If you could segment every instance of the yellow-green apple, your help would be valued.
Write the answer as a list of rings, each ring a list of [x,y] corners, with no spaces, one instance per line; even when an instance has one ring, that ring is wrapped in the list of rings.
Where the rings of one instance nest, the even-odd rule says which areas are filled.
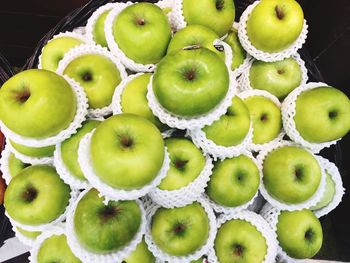
[[[261,0],[254,8],[248,18],[247,25],[247,31],[248,37],[253,46],[260,50],[272,53],[281,51],[289,47],[299,36],[302,30],[304,21],[304,16],[303,11],[297,1],[293,0]]]
[[[332,201],[336,191],[335,186],[335,184],[331,177],[327,172],[326,175],[326,186],[325,191],[320,201],[314,206],[309,209],[314,210],[318,210],[326,206],[332,202],[330,201]]]
[[[193,253],[202,247],[207,241],[209,234],[209,219],[203,207],[197,202],[183,207],[167,209],[168,208],[159,208],[153,216],[151,226],[151,235],[156,245],[164,252],[176,256],[185,256]]]
[[[314,89],[302,92],[297,98],[296,102],[296,106],[294,119],[296,128],[302,137],[307,141],[316,143],[320,143],[338,139],[346,135],[350,129],[350,99],[341,91],[332,87],[319,87]]]
[[[237,33],[237,29],[233,28],[231,28],[227,36],[224,40],[227,44],[229,44],[232,50],[232,56],[233,54],[232,60],[231,69],[234,70],[238,68],[244,61],[247,55],[246,51],[243,48],[239,41]]]
[[[106,38],[105,33],[104,27],[106,18],[110,11],[111,10],[106,10],[108,11],[103,12],[97,19],[94,25],[93,26],[93,37],[95,42],[103,47],[107,47],[108,46]]]
[[[28,231],[21,228],[20,227],[16,227],[16,229],[19,233],[28,238],[33,240],[37,238],[42,232],[40,231]]]
[[[217,33],[220,37],[225,35],[230,29],[234,21],[235,17],[235,10],[234,1],[230,0],[182,0],[182,4],[183,14],[185,20],[188,25],[199,24],[210,28]]]
[[[30,147],[16,143],[15,142],[10,140],[10,143],[15,150],[20,153],[27,156],[40,158],[45,157],[52,157],[55,150],[55,145],[43,147]]]
[[[146,263],[154,263],[156,262],[156,258],[154,256],[149,250],[147,244],[146,245],[144,238],[137,246],[135,250],[126,258],[124,259],[122,263],[141,263],[139,262]]]
[[[162,9],[155,5],[150,3],[136,3],[127,7],[119,13],[113,24],[113,29],[112,29],[114,38],[119,47],[127,57],[140,64],[155,64],[159,62],[166,53],[169,42],[171,38],[171,28],[166,15],[163,13]]]
[[[277,237],[279,244],[286,253],[290,257],[298,259],[303,259],[310,258],[317,254],[320,249],[322,245],[323,240],[323,236],[322,227],[317,217],[309,210],[304,209],[300,211],[282,211],[278,217],[277,230]]]
[[[120,189],[138,189],[152,182],[162,167],[165,155],[164,143],[160,132],[154,124],[142,117],[132,114],[124,113],[110,117],[99,125],[94,132],[91,139],[90,152],[92,165],[97,176],[105,183],[112,187]]]
[[[12,178],[16,176],[18,174],[24,169],[31,165],[23,163],[21,160],[17,159],[13,153],[12,152],[9,156],[8,161],[8,167],[10,174],[10,175]]]
[[[168,54],[158,65],[153,78],[153,90],[156,97],[160,104],[168,111],[177,115],[190,117],[207,113],[220,103],[227,93],[229,86],[229,75],[228,70],[223,60],[212,51],[205,48],[194,48],[196,49],[182,50],[175,53]]]
[[[74,228],[79,242],[89,251],[99,254],[104,254],[116,251],[130,242],[134,237],[138,231],[142,219],[140,207],[135,200],[129,201],[110,201],[106,205],[96,189],[91,189],[81,198],[74,213]]]
[[[319,187],[321,180],[322,174],[320,166],[316,158],[311,153],[304,149],[296,146],[283,146],[270,152],[266,157],[263,163],[263,183],[268,193],[276,199],[285,203],[294,204],[304,202],[313,196]]]
[[[0,120],[12,131],[22,136],[34,138],[40,138],[49,137],[57,134],[69,126],[75,116],[76,110],[76,97],[69,83],[61,76],[49,71],[36,69],[31,69],[19,73],[12,77],[4,83],[0,90]]]

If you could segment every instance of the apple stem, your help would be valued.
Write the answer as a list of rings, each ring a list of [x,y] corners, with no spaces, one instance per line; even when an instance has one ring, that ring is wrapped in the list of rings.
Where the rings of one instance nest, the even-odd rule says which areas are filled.
[[[36,189],[35,188],[30,186],[30,187],[27,188],[25,192],[23,192],[23,196],[22,194],[24,200],[29,203],[33,201],[37,196],[38,193]]]
[[[106,205],[102,210],[100,214],[101,216],[102,221],[105,222],[114,217],[118,214],[120,210],[116,207],[113,205]]]
[[[186,225],[182,223],[177,223],[174,227],[174,229],[173,229],[176,235],[177,234],[182,234],[186,228]]]
[[[137,19],[137,21],[136,21],[138,25],[142,26],[145,25],[145,19],[141,18],[142,19]]]
[[[241,245],[238,244],[234,246],[234,253],[236,256],[241,257],[243,255],[244,247]]]
[[[133,140],[128,136],[126,135],[122,135],[124,136],[120,136],[120,141],[122,146],[126,148],[130,148],[133,144]]]
[[[175,163],[175,167],[180,170],[183,170],[185,166],[188,162],[188,160],[176,160]]]
[[[264,122],[268,120],[267,114],[262,114],[260,118],[261,121]]]
[[[284,74],[284,70],[280,69],[276,72],[281,75]]]
[[[216,9],[218,10],[222,10],[224,6],[224,0],[216,0]]]
[[[277,5],[276,4],[275,11],[276,15],[279,20],[282,20],[284,17],[284,13],[281,8]]]

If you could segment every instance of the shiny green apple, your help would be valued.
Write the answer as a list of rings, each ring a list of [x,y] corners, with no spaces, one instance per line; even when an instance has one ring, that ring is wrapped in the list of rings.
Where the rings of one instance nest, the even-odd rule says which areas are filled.
[[[111,10],[106,10],[108,11],[103,12],[97,19],[93,27],[93,37],[95,42],[103,47],[107,47],[108,45],[106,39],[104,27],[106,18],[110,11]]]
[[[8,167],[10,174],[12,178],[18,174],[24,169],[31,165],[23,163],[21,160],[17,159],[13,153],[11,153],[8,159]]]
[[[146,245],[144,238],[137,246],[136,248],[128,257],[124,259],[122,263],[141,263],[139,262],[146,263],[154,263],[156,262],[156,258],[154,256],[149,250],[147,244]]]
[[[24,236],[30,239],[35,239],[43,232],[37,231],[27,231],[19,227],[16,227],[16,230]]]
[[[10,141],[11,144],[14,149],[20,153],[27,156],[34,157],[42,158],[45,157],[52,157],[55,150],[55,145],[44,147],[30,147],[23,145],[18,144],[13,141]]]
[[[311,207],[311,210],[317,210],[325,207],[329,204],[330,204],[334,197],[336,191],[335,186],[335,184],[331,177],[327,172],[326,175],[326,188],[324,193],[321,199],[315,206]]]
[[[229,44],[232,50],[232,56],[233,54],[232,60],[231,69],[234,70],[238,68],[244,61],[247,55],[246,51],[245,51],[240,43],[238,38],[237,29],[233,28],[231,28],[227,36],[224,40],[227,44]]]

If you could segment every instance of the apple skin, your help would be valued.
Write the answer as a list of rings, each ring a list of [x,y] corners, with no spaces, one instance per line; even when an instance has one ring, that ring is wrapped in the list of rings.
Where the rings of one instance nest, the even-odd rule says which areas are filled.
[[[135,78],[127,84],[121,96],[121,105],[123,113],[132,113],[143,117],[147,119],[157,126],[160,130],[164,130],[164,125],[160,122],[158,118],[154,116],[148,104],[147,95],[147,90],[151,75],[150,73],[145,73]]]
[[[24,236],[29,238],[31,239],[35,239],[43,232],[37,231],[27,231],[19,227],[16,227],[16,230]]]
[[[65,235],[61,234],[62,235],[54,235],[44,240],[40,247],[38,251],[37,258],[37,262],[39,263],[58,262],[77,263],[81,263],[81,262],[72,252],[67,243],[67,239]]]
[[[225,35],[230,29],[234,21],[235,17],[235,10],[234,1],[230,0],[183,0],[183,6],[182,6],[184,18],[188,25],[198,24],[210,28],[214,31],[221,37]]]
[[[296,101],[296,113],[294,117],[296,128],[302,137],[307,141],[316,143],[320,143],[338,139],[346,135],[350,129],[350,99],[341,91],[332,87],[321,87],[303,92],[298,97]]]
[[[237,30],[238,29],[232,28],[231,28],[227,36],[224,40],[227,44],[229,44],[232,50],[232,56],[233,54],[232,60],[231,69],[234,70],[238,68],[244,61],[246,59],[247,55],[246,51],[245,51],[239,41]]]
[[[303,11],[299,4],[294,0],[262,0],[253,10],[249,16],[247,23],[247,31],[248,37],[253,46],[260,50],[272,53],[281,51],[289,47],[299,36],[302,30],[304,21],[304,16]]]
[[[127,57],[138,63],[145,64],[155,64],[159,62],[166,53],[167,47],[171,38],[171,28],[167,18],[162,9],[155,5],[150,3],[136,3],[125,8],[118,16],[114,22],[113,27],[113,35],[115,40],[119,47]]]
[[[23,163],[21,160],[17,159],[13,153],[11,153],[8,159],[8,166],[11,177],[13,177],[20,173],[21,171],[31,165]]]
[[[147,245],[145,242],[144,237],[142,241],[142,242],[138,244],[135,250],[125,259],[124,259],[122,263],[141,263],[139,262],[146,263],[154,263],[156,262],[156,258],[154,256],[149,250]]]
[[[219,39],[219,36],[213,31],[209,28],[204,26],[198,25],[190,25],[176,32],[169,44],[167,51],[167,53],[173,53],[178,51],[186,47],[192,46],[194,45],[206,48],[214,52],[218,55],[225,61],[225,56],[224,52],[221,52],[215,48],[213,44],[215,40]]]
[[[110,11],[110,10],[104,12],[99,16],[94,25],[93,32],[93,37],[95,42],[103,47],[108,47],[108,45],[106,39],[104,28],[106,18]]]
[[[76,134],[73,135],[68,139],[61,143],[61,153],[63,161],[66,166],[72,175],[77,178],[81,180],[86,180],[86,179],[82,171],[78,162],[78,152],[79,144],[81,140],[86,134],[90,132],[100,124],[100,121],[94,120],[88,120],[83,123],[81,128],[78,130]]]
[[[165,145],[169,153],[171,162],[170,167],[165,178],[161,182],[158,188],[162,190],[174,190],[179,189],[189,184],[195,180],[200,174],[205,166],[206,160],[201,151],[194,145],[192,141],[184,138],[169,138],[165,140]]]
[[[220,263],[243,262],[250,263],[263,262],[264,258],[267,253],[267,246],[266,241],[262,234],[250,223],[244,220],[234,219],[226,222],[219,228],[217,234],[214,244],[214,248],[217,256]]]
[[[63,73],[77,81],[84,89],[88,98],[89,107],[95,109],[104,107],[110,105],[115,89],[121,81],[120,72],[114,63],[108,58],[98,54],[87,54],[79,57],[70,62],[68,66],[65,69]]]
[[[226,114],[221,116],[219,120],[216,121],[209,126],[205,126],[203,129],[207,138],[211,140],[216,144],[228,147],[238,145],[244,140],[248,133],[250,128],[250,114],[248,109],[245,104],[239,97],[235,96],[232,100],[232,104],[227,110]]]
[[[300,85],[302,80],[302,72],[300,66],[294,58],[287,58],[283,60],[275,62],[266,62],[255,60],[252,65],[249,72],[249,78],[251,87],[255,89],[266,90],[280,99],[285,98],[289,93]]]
[[[322,198],[321,199],[315,206],[311,207],[311,210],[318,210],[324,207],[325,207],[332,201],[335,194],[335,184],[331,177],[327,172],[326,175],[326,188],[325,193],[324,193]]]
[[[253,125],[253,143],[258,144],[263,144],[269,142],[274,139],[278,136],[280,132],[282,127],[282,123],[281,112],[278,106],[271,100],[265,97],[261,96],[252,96],[245,99],[243,99],[250,113],[251,118]]]
[[[191,254],[203,246],[208,238],[209,234],[209,222],[208,217],[203,207],[197,202],[183,207],[169,209],[163,208],[159,208],[153,216],[151,226],[151,235],[156,245],[163,251],[171,255],[178,256],[183,256]]]
[[[295,146],[284,146],[270,152],[266,157],[263,164],[263,179],[264,185],[269,194],[275,198],[285,203],[295,204],[303,202],[309,199],[318,190],[322,175],[321,169],[317,161],[313,155],[306,150]]]
[[[61,61],[64,56],[71,48],[75,47],[84,43],[82,40],[72,37],[67,36],[63,36],[54,39],[48,42],[43,48],[41,58],[41,65],[42,69],[44,69],[49,70],[54,72],[57,70],[59,62]]]
[[[10,141],[11,144],[14,149],[23,154],[27,156],[42,158],[45,157],[52,157],[55,150],[55,145],[44,147],[30,147],[23,145],[18,144],[13,141]]]
[[[317,217],[309,210],[304,209],[300,211],[282,211],[278,217],[277,230],[277,238],[281,247],[290,257],[298,259],[303,259],[310,258],[317,254],[320,249],[322,245],[323,240],[323,236],[322,227]]]
[[[12,77],[4,83],[0,90],[0,119],[9,129],[18,134],[26,137],[37,138],[49,137],[57,134],[64,129],[67,128],[74,118],[76,111],[76,98],[74,93],[68,82],[62,77],[50,71],[35,69],[31,69],[19,73]]]
[[[103,203],[104,199],[98,196],[99,192],[95,189],[90,189],[78,203],[74,216],[74,228],[79,242],[87,249],[95,253],[101,254],[113,252],[124,246],[133,239],[139,228],[141,223],[141,211],[136,201],[109,201],[107,206]]]
[[[230,207],[236,207],[245,204],[254,197],[258,190],[260,182],[260,178],[259,171],[255,163],[248,157],[244,155],[239,156],[217,162],[214,167],[206,192],[211,199],[218,204]]]
[[[229,86],[229,75],[228,70],[224,62],[213,52],[205,48],[199,48],[190,50],[181,50],[175,53],[167,55],[158,65],[153,78],[153,90],[156,97],[160,104],[167,110],[177,115],[190,117],[207,113],[220,103],[227,93]]]
[[[140,188],[154,180],[161,168],[165,157],[165,151],[164,144],[161,133],[154,124],[139,116],[132,114],[119,114],[111,117],[100,124],[96,129],[91,139],[90,154],[93,168],[97,176],[108,185],[115,188],[128,190]]]
[[[23,224],[32,225],[36,225],[45,224],[51,222],[64,213],[70,198],[70,187],[63,182],[58,175],[53,167],[45,165],[37,165],[28,167],[22,171],[12,179],[6,190],[4,205],[9,215],[16,221]]]

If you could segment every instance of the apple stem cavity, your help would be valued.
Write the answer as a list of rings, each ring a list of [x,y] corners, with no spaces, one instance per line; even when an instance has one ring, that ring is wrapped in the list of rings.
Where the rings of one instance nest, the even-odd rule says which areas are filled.
[[[285,71],[281,69],[280,69],[276,72],[280,75],[281,75],[285,73]]]
[[[276,15],[279,20],[283,20],[283,19],[285,15],[282,9],[283,8],[281,8],[277,5],[276,4],[275,11]]]
[[[224,5],[224,0],[216,0],[216,9],[220,11],[221,10],[223,9]]]
[[[182,235],[184,232],[186,228],[186,225],[182,223],[178,223],[174,226],[173,230],[176,235]]]
[[[185,167],[188,162],[188,160],[176,160],[174,164],[177,169],[180,170],[184,170]]]
[[[28,88],[26,87],[24,87],[22,91],[19,91],[15,93],[15,96],[16,100],[20,102],[20,103],[24,103],[30,98],[31,94]]]
[[[295,176],[297,180],[301,180],[303,175],[303,173],[302,168],[298,167],[296,168],[295,169]]]
[[[237,257],[242,257],[244,251],[244,247],[242,245],[238,244],[234,245],[234,255],[239,256]]]
[[[102,222],[104,223],[113,218],[120,212],[120,209],[113,205],[107,205],[101,210],[100,214]]]
[[[38,192],[34,187],[30,186],[29,186],[23,194],[22,196],[25,201],[29,203],[31,202],[37,197],[38,193]]]
[[[131,148],[132,144],[133,146],[133,142],[132,138],[129,137],[131,136],[126,135],[122,135],[121,137],[120,135],[120,142],[124,149],[125,148]]]
[[[190,69],[190,70],[185,71],[184,76],[186,80],[193,81],[196,77],[196,71],[194,69]]]
[[[82,75],[82,79],[86,82],[92,81],[93,77],[92,79],[92,74],[90,72],[86,72]]]
[[[335,119],[336,118],[338,114],[337,111],[330,111],[329,114],[329,118],[331,119]]]
[[[311,241],[313,237],[314,234],[312,230],[310,229],[308,229],[305,233],[305,238],[307,241]]]
[[[265,113],[261,115],[260,120],[263,122],[267,121],[268,119],[267,113],[266,115]]]

